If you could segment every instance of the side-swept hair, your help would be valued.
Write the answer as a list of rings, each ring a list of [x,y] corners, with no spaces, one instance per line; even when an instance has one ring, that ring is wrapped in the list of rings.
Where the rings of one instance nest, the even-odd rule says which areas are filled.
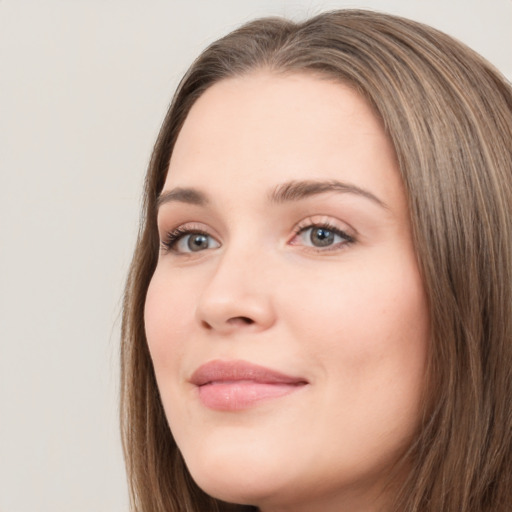
[[[159,395],[145,338],[143,312],[146,293],[157,261],[156,197],[163,187],[173,147],[190,108],[206,89],[223,79],[262,69],[277,73],[312,73],[352,85],[369,103],[381,119],[395,150],[408,201],[415,246],[429,304],[432,334],[424,415],[419,432],[405,455],[410,471],[398,490],[394,510],[412,512],[509,512],[512,508],[512,93],[510,85],[491,65],[473,51],[439,31],[405,19],[368,11],[344,10],[325,13],[300,23],[277,18],[255,20],[212,44],[198,58],[181,81],[157,139],[147,175],[140,232],[126,287],[122,333],[121,419],[123,443],[134,512],[192,512],[244,510],[248,507],[228,505],[205,495],[191,479],[168,426]]]

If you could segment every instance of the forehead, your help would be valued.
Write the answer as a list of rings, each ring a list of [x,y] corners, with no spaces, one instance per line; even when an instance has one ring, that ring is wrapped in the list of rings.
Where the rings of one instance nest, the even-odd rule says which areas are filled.
[[[276,74],[266,71],[257,71],[244,76],[222,80],[211,87],[198,99],[189,112],[178,139],[173,156],[177,158],[181,149],[197,142],[211,141],[208,147],[225,142],[226,135],[236,136],[238,144],[245,143],[250,148],[261,142],[265,146],[256,148],[266,153],[275,150],[276,146],[285,150],[294,142],[306,152],[307,148],[301,145],[303,141],[325,142],[326,146],[333,142],[338,144],[348,140],[350,134],[357,130],[365,130],[367,136],[382,136],[382,125],[365,100],[348,85],[314,75],[302,74]]]
[[[252,187],[300,179],[346,179],[364,187],[376,178],[383,185],[399,186],[394,151],[380,120],[366,101],[350,86],[314,75],[302,74],[276,74],[266,71],[259,71],[240,77],[226,79],[210,87],[194,104],[180,132],[170,162],[170,169],[164,189],[180,186],[207,186],[212,189],[226,180],[244,182]]]

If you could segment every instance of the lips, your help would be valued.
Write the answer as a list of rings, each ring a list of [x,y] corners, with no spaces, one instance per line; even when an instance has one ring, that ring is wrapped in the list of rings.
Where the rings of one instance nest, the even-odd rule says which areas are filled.
[[[198,368],[189,381],[197,387],[200,401],[206,407],[214,410],[227,411],[233,411],[245,409],[255,405],[260,401],[274,399],[296,392],[308,384],[307,380],[301,377],[287,375],[268,368],[243,361],[222,361],[218,360],[207,363]]]

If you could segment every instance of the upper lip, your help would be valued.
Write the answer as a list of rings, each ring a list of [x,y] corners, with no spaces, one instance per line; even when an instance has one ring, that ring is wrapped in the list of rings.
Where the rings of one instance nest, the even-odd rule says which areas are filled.
[[[212,383],[219,382],[254,381],[252,382],[271,384],[286,384],[293,385],[306,384],[307,380],[301,377],[287,375],[275,370],[266,367],[240,360],[222,361],[224,360],[213,360],[201,366],[195,370],[190,379],[191,383],[197,386],[201,386]]]

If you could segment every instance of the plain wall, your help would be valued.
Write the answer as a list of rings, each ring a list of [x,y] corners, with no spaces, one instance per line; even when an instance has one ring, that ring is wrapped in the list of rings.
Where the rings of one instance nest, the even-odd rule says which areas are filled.
[[[118,355],[119,317],[123,283],[135,238],[143,177],[154,140],[178,80],[197,53],[214,39],[252,18],[267,15],[285,15],[298,20],[326,9],[345,7],[366,7],[403,15],[435,26],[468,43],[512,79],[512,0],[376,0],[372,1],[198,0],[0,0],[0,512],[115,512],[127,510],[127,495],[118,430]]]

